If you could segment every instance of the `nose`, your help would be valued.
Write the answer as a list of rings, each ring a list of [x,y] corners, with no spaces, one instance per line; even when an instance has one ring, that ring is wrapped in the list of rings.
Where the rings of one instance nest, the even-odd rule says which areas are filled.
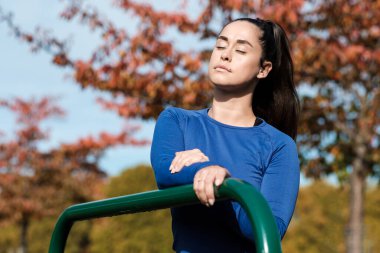
[[[232,59],[231,51],[230,49],[226,49],[222,52],[221,57],[221,58],[223,61],[227,61],[230,62]]]

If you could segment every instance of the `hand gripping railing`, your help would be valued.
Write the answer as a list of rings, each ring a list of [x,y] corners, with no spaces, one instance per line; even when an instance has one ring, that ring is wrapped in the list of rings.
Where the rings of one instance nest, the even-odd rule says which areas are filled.
[[[55,226],[50,243],[49,253],[63,253],[69,232],[72,226],[75,221],[126,214],[141,212],[199,203],[199,201],[194,193],[192,185],[185,185],[162,190],[158,190],[140,193],[107,199],[70,206],[61,214]],[[278,231],[271,211],[265,200],[259,192],[249,184],[243,181],[229,178],[225,180],[216,192],[217,200],[233,199],[239,202],[247,213],[251,222],[257,253],[281,253],[281,246]]]

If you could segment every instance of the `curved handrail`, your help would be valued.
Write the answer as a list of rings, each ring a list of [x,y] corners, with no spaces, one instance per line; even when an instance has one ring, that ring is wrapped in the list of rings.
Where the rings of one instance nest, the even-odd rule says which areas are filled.
[[[161,190],[157,190],[101,200],[74,205],[67,208],[59,217],[54,229],[50,243],[49,253],[63,253],[69,232],[72,226],[75,221],[133,213],[167,208],[177,206],[196,204],[199,202],[194,192],[192,185],[185,185]],[[280,253],[281,249],[280,236],[271,211],[267,203],[261,194],[249,184],[241,180],[230,178],[225,180],[216,193],[217,197],[216,201],[231,199],[238,201],[247,213],[252,225],[256,249],[256,253]]]

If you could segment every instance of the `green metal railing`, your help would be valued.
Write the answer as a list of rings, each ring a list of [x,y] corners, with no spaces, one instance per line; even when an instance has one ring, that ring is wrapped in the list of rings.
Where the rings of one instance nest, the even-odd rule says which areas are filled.
[[[141,212],[167,208],[171,207],[195,204],[200,203],[194,192],[192,185],[185,185],[162,190],[158,190],[129,195],[97,201],[74,205],[67,208],[60,216],[55,226],[50,243],[49,253],[63,253],[69,232],[74,222],[83,220]],[[229,178],[225,180],[218,190],[216,191],[217,201],[229,199],[233,199],[240,203],[248,215],[252,226],[257,253],[280,253],[281,249],[280,236],[271,211],[267,203],[260,193],[249,184],[241,180]]]

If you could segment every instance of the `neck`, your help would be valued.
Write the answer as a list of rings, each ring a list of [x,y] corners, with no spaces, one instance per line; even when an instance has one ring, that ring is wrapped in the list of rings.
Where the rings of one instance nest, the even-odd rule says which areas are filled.
[[[212,107],[209,111],[209,116],[218,121],[225,124],[236,126],[246,127],[250,127],[254,125],[256,118],[252,110],[252,92],[244,92],[239,94],[235,93],[231,94],[231,92],[224,92],[218,89],[214,89],[214,97]]]

